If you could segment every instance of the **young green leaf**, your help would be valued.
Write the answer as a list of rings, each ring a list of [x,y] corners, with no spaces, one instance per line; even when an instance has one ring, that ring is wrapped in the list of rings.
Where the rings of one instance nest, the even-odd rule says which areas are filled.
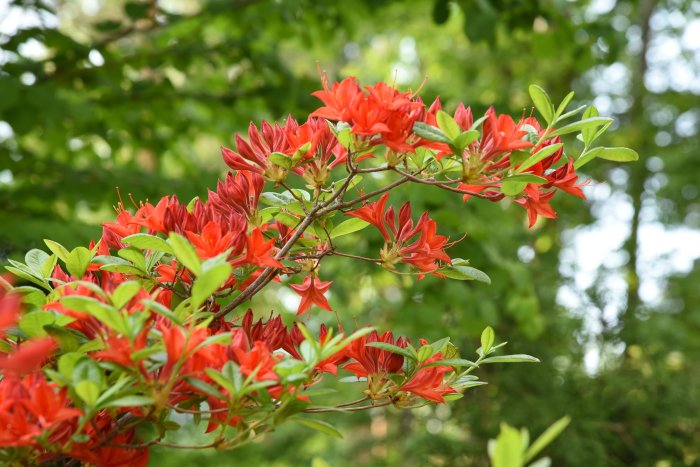
[[[515,172],[520,173],[533,166],[548,157],[555,153],[563,147],[563,143],[557,143],[546,146],[533,154],[518,167]]]
[[[449,139],[453,142],[459,137],[462,132],[462,130],[458,123],[454,119],[454,118],[442,110],[438,110],[436,117],[437,122],[438,126]]]
[[[482,332],[480,339],[481,343],[482,355],[487,355],[491,349],[493,345],[495,338],[495,334],[491,326],[487,326]]]
[[[48,248],[60,259],[65,262],[66,262],[69,255],[69,251],[64,247],[60,244],[52,240],[44,239],[44,241]]]
[[[532,356],[524,354],[515,354],[513,355],[498,356],[490,357],[486,358],[481,361],[482,364],[491,363],[539,363],[540,360]]]
[[[324,421],[304,417],[296,416],[290,419],[308,427],[338,438],[342,438],[342,434],[332,425]]]
[[[141,288],[141,284],[137,281],[127,281],[120,284],[114,291],[111,295],[111,302],[117,309],[121,309],[125,305],[136,295]]]
[[[447,277],[458,280],[474,280],[486,283],[491,285],[491,280],[489,276],[481,270],[468,266],[468,262],[459,258],[453,258],[452,265],[439,270],[439,273]]]
[[[84,380],[77,383],[74,389],[77,395],[84,401],[86,405],[92,407],[100,396],[100,389],[98,385],[92,381],[88,380]]]
[[[416,122],[413,128],[413,132],[418,136],[424,139],[431,141],[439,142],[448,144],[451,143],[450,138],[440,129],[424,123],[422,122]]]
[[[416,360],[416,355],[414,355],[408,350],[404,348],[398,346],[383,342],[370,342],[365,345],[368,347],[373,347],[403,356],[411,360]]]
[[[193,284],[191,293],[193,306],[197,308],[227,281],[232,271],[232,266],[228,263],[224,263],[209,269],[201,273],[195,280]]]
[[[570,423],[571,419],[569,416],[565,416],[555,422],[540,435],[526,450],[524,461],[527,462],[531,460],[541,451],[563,432]]]
[[[606,124],[610,124],[613,120],[607,117],[590,117],[592,118],[583,119],[577,122],[573,122],[558,129],[553,132],[548,134],[549,139],[553,137],[571,133],[581,131],[585,129],[598,128]]]
[[[561,114],[562,114],[573,98],[575,94],[573,91],[572,91],[567,94],[558,107],[554,115],[554,119],[557,120]]]
[[[122,238],[122,243],[144,250],[151,250],[164,252],[168,254],[174,254],[173,250],[166,240],[162,238],[148,234],[138,233]]]
[[[636,161],[640,158],[637,152],[631,149],[623,147],[604,147],[597,155],[598,158],[618,162],[627,162]]]
[[[536,108],[548,124],[552,123],[554,116],[554,110],[552,102],[544,89],[537,85],[529,85],[529,94]]]
[[[590,146],[595,139],[596,128],[584,128],[581,133],[582,140],[586,146]],[[599,112],[595,106],[589,106],[582,115],[582,119],[587,119],[599,116]]]
[[[274,164],[289,170],[292,166],[293,162],[291,158],[285,154],[278,152],[272,152],[269,156],[270,161]]]
[[[201,261],[193,247],[186,238],[172,231],[169,236],[168,242],[171,246],[176,257],[180,263],[196,275],[201,274]]]
[[[78,279],[83,277],[93,255],[86,247],[77,247],[69,253],[66,262],[66,266],[70,274],[74,277]]]
[[[352,218],[342,222],[333,228],[334,229],[330,232],[330,236],[332,239],[359,231],[367,227],[369,223],[365,221],[358,218]]]
[[[524,464],[523,441],[521,433],[516,429],[510,426],[505,423],[501,423],[500,432],[496,440],[490,440],[488,447],[488,453],[491,460],[492,467],[522,467]]]

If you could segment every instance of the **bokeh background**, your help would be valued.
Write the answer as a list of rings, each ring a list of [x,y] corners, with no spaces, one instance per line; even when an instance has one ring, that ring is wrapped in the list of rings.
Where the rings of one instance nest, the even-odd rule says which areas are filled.
[[[113,217],[118,187],[122,197],[143,200],[173,193],[186,200],[203,195],[225,171],[218,149],[253,120],[303,117],[318,104],[309,94],[320,86],[317,64],[334,78],[355,75],[366,84],[384,80],[414,90],[428,77],[420,93],[428,102],[439,94],[448,110],[462,101],[481,111],[492,105],[502,112],[529,113],[528,84],[540,84],[558,101],[571,89],[577,92],[573,105],[591,102],[617,122],[605,145],[634,147],[641,155],[638,163],[622,166],[599,161],[586,166],[588,204],[559,195],[553,203],[560,217],[527,230],[521,207],[462,200],[443,192],[412,188],[397,195],[411,200],[417,210],[428,209],[453,239],[466,229],[470,236],[451,252],[490,274],[493,285],[406,278],[359,265],[329,262],[323,275],[336,281],[330,301],[348,325],[369,323],[432,340],[450,334],[461,349],[476,348],[480,329],[491,324],[513,352],[537,355],[540,365],[506,365],[480,370],[489,385],[450,405],[405,412],[386,410],[327,418],[346,432],[342,441],[297,427],[283,429],[234,453],[152,450],[152,465],[391,466],[486,466],[486,445],[502,421],[537,433],[565,414],[574,422],[547,451],[556,466],[700,465],[700,168],[700,2],[687,0],[427,0],[423,1],[209,0],[0,0],[0,263],[52,238],[71,248],[99,237],[99,224]],[[294,310],[294,297],[273,291],[253,303],[259,313]],[[348,241],[361,254],[372,255],[380,246],[378,239],[368,235]]]

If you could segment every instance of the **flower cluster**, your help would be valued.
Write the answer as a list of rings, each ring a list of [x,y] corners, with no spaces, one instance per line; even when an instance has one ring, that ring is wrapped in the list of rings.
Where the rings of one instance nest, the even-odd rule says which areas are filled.
[[[236,134],[235,149],[222,148],[223,159],[233,170],[206,197],[183,204],[176,196],[166,196],[156,203],[135,203],[131,210],[120,200],[115,220],[104,224],[100,240],[70,249],[46,239],[47,252],[36,248],[6,267],[24,283],[14,288],[0,279],[0,459],[10,463],[69,463],[77,461],[99,465],[146,465],[149,445],[173,445],[170,432],[180,429],[172,414],[189,414],[202,426],[203,447],[232,449],[288,420],[317,427],[299,415],[330,411],[354,411],[386,406],[401,408],[458,399],[464,390],[484,383],[470,373],[481,365],[506,361],[537,361],[530,356],[491,356],[497,349],[491,328],[485,329],[475,360],[465,360],[447,337],[432,343],[420,338],[416,347],[408,339],[363,326],[346,336],[340,323],[342,312],[331,305],[326,294],[334,282],[321,279],[322,259],[332,256],[368,262],[402,274],[471,280],[488,276],[446,253],[452,244],[427,212],[415,219],[408,201],[397,209],[388,205],[390,190],[404,183],[426,184],[467,198],[477,197],[495,201],[510,198],[527,208],[531,226],[540,217],[555,217],[549,202],[557,189],[583,198],[575,170],[594,157],[632,158],[623,148],[591,148],[591,144],[610,123],[589,107],[581,121],[559,126],[577,111],[563,113],[571,97],[556,110],[539,87],[530,89],[546,125],[529,116],[516,121],[491,109],[475,121],[471,109],[459,103],[453,116],[443,111],[439,99],[427,108],[417,96],[382,83],[362,88],[353,77],[331,85],[324,76],[323,89],[313,94],[324,103],[302,124],[289,117],[283,124],[251,124],[246,138]],[[247,304],[265,287],[285,287],[300,296],[297,316],[316,307],[337,313],[338,329],[322,326],[315,335],[300,319],[287,326],[280,314],[257,320]],[[317,406],[312,388],[344,373],[356,382],[361,398],[331,406]],[[363,230],[372,224],[385,240],[377,258],[367,258],[339,249],[334,239]],[[560,135],[580,131],[586,148],[576,161],[565,154]],[[383,185],[359,185],[364,173],[377,174]]]

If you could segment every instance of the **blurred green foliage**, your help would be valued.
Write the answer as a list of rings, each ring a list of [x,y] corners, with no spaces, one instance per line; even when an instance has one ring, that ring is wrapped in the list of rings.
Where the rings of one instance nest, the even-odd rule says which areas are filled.
[[[225,171],[218,150],[252,120],[303,117],[318,104],[309,94],[320,86],[316,63],[333,77],[356,75],[365,83],[384,80],[417,89],[427,101],[439,95],[449,110],[462,101],[481,111],[494,104],[502,112],[531,113],[527,85],[538,83],[560,100],[571,88],[578,93],[572,105],[594,101],[604,114],[615,116],[620,124],[606,144],[636,148],[641,162],[623,168],[598,162],[585,167],[592,181],[590,209],[562,196],[553,202],[561,218],[526,231],[522,209],[471,200],[468,204],[446,193],[412,187],[396,195],[410,199],[416,210],[429,209],[452,239],[465,229],[470,235],[449,252],[490,273],[492,285],[408,279],[362,265],[329,260],[323,276],[335,280],[331,302],[347,327],[367,323],[430,339],[449,334],[465,349],[473,348],[484,325],[493,325],[514,351],[539,356],[542,364],[491,368],[484,377],[491,383],[454,404],[410,412],[387,410],[332,419],[346,434],[342,441],[290,427],[233,453],[153,451],[152,465],[176,466],[205,463],[285,466],[402,465],[487,465],[486,440],[496,437],[501,421],[538,433],[566,414],[572,424],[546,452],[556,465],[694,465],[700,462],[700,305],[697,241],[700,222],[696,158],[699,150],[698,25],[699,2],[687,0],[619,0],[570,2],[561,0],[351,1],[340,2],[243,0],[73,1],[12,0],[0,16],[0,257],[15,257],[49,237],[73,248],[99,236],[99,223],[111,219],[118,196],[140,200],[175,193],[184,200],[203,195]],[[272,291],[253,304],[260,311],[285,308],[285,298]],[[359,254],[372,255],[381,246],[377,237],[350,239]],[[597,232],[596,243],[582,241]],[[609,252],[601,261],[597,250]]]

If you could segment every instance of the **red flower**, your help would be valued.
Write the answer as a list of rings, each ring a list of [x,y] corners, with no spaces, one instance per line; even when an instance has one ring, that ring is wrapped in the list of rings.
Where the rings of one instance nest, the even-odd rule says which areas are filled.
[[[0,285],[0,338],[4,337],[4,331],[16,325],[19,319],[20,313],[21,298],[19,294],[10,292]]]
[[[529,227],[532,227],[535,223],[539,215],[546,218],[557,218],[556,214],[552,207],[548,203],[555,194],[554,190],[547,192],[542,192],[537,185],[532,184],[528,184],[524,191],[524,196],[515,202],[527,209],[529,221]]]
[[[323,90],[314,92],[311,94],[321,100],[326,105],[312,112],[311,117],[318,117],[338,121],[351,122],[351,109],[356,99],[363,95],[361,88],[354,77],[349,77],[338,83],[336,81],[330,89],[329,86],[328,77],[323,73],[322,80]]]
[[[521,129],[521,125],[515,123],[513,119],[508,115],[501,115],[497,116],[492,106],[486,113],[486,119],[483,125],[483,132],[481,142],[481,150],[484,155],[484,158],[489,159],[499,154],[532,147],[534,145],[528,141],[522,139],[523,136],[527,135],[527,131]]]
[[[117,429],[116,422],[103,410],[95,416],[92,421],[85,426],[85,434],[91,438],[87,443],[73,444],[69,455],[84,462],[102,467],[119,467],[127,465],[131,467],[147,467],[149,453],[148,449],[142,448],[110,447],[103,442],[104,436]],[[110,443],[116,445],[126,445],[137,444],[135,428],[125,432],[121,432],[110,438]]]
[[[405,384],[401,386],[401,390],[414,394],[431,401],[441,403],[445,403],[444,395],[458,393],[457,390],[443,383],[443,375],[451,370],[451,367],[439,366],[436,367],[426,367],[422,368]]]
[[[24,342],[15,350],[7,355],[2,355],[0,359],[0,370],[10,372],[14,372],[20,374],[35,371],[40,369],[43,362],[47,360],[56,349],[57,345],[53,338],[40,338],[38,339]]]
[[[131,341],[125,336],[118,336],[111,332],[105,342],[106,345],[104,349],[92,354],[93,358],[103,361],[110,361],[128,367],[134,367],[132,356],[134,352],[144,349],[146,345],[149,328],[145,327],[138,335],[132,345]]]
[[[243,264],[256,265],[261,267],[284,268],[284,266],[273,256],[274,250],[275,238],[265,241],[264,236],[261,230],[256,228],[246,238],[246,254],[245,259],[238,260],[233,264]]]
[[[314,304],[326,310],[333,311],[324,295],[324,294],[330,287],[332,283],[331,281],[327,282],[317,281],[313,275],[308,275],[300,285],[296,284],[290,284],[290,287],[298,293],[302,298],[297,311],[297,315],[301,315],[306,311]]]
[[[65,389],[59,391],[55,384],[47,382],[41,373],[37,371],[21,379],[15,375],[6,375],[0,383],[0,446],[19,446],[36,444],[35,438],[43,434],[48,434],[51,442],[61,442],[71,435],[73,430],[67,429],[70,421],[82,414],[79,410],[69,407],[70,402]]]
[[[379,200],[375,202],[370,202],[355,210],[347,212],[346,215],[356,217],[369,223],[378,228],[384,237],[385,241],[389,242],[390,238],[389,233],[386,228],[384,221],[384,213],[389,194],[386,193],[381,196]]]
[[[245,350],[239,347],[235,347],[234,350],[241,373],[248,377],[255,372],[254,379],[258,381],[272,380],[276,382],[279,378],[274,371],[274,366],[278,363],[278,359],[273,356],[267,346],[262,341],[256,341],[250,350]]]
[[[368,343],[377,342],[382,342],[405,348],[408,342],[404,338],[400,337],[394,341],[393,333],[387,331],[380,336],[374,330],[370,334],[357,339],[350,343],[346,350],[346,355],[355,361],[347,364],[342,368],[353,373],[358,377],[368,377],[371,375],[385,375],[391,373],[397,373],[401,370],[403,363],[403,358],[401,355],[377,348],[367,346]]]
[[[546,177],[549,182],[545,187],[553,186],[575,196],[585,199],[585,195],[581,189],[586,183],[578,184],[578,176],[575,172],[573,159],[569,159],[568,163],[560,167],[550,174],[546,175]]]
[[[212,211],[226,217],[236,214],[242,215],[250,218],[256,210],[259,198],[264,186],[264,179],[257,173],[246,171],[239,171],[234,174],[229,172],[224,181],[218,181],[216,192],[209,190],[208,194],[207,207]]]
[[[230,231],[224,235],[222,232],[222,228],[218,223],[211,221],[204,227],[199,235],[193,232],[187,231],[185,233],[190,241],[195,247],[198,256],[202,259],[206,259],[214,257],[226,251],[231,245],[238,233]]]
[[[158,328],[160,329],[167,356],[167,361],[160,371],[160,380],[165,380],[171,376],[175,364],[183,358],[189,359],[193,359],[192,351],[209,336],[209,331],[205,328],[192,329],[187,331],[180,327],[176,326],[167,327],[160,322]],[[189,337],[184,333],[189,332]]]
[[[139,225],[134,222],[134,217],[120,205],[121,210],[119,213],[115,222],[102,223],[103,231],[102,238],[110,248],[119,249],[126,247],[121,241],[121,239],[132,234],[139,233],[141,229]]]
[[[234,170],[240,170],[249,171],[254,173],[263,174],[269,165],[268,157],[273,152],[280,152],[284,153],[287,149],[287,140],[284,130],[277,124],[273,127],[268,122],[262,121],[260,130],[251,122],[248,130],[249,142],[246,142],[240,135],[236,134],[235,139],[237,152],[222,146],[222,155],[226,164]]]
[[[162,264],[155,267],[155,271],[158,275],[157,279],[159,283],[174,283],[178,279],[187,284],[192,283],[193,277],[190,271],[182,267],[178,273],[177,261],[173,259],[170,264]]]
[[[382,261],[386,267],[393,268],[394,264],[400,261],[410,264],[425,272],[432,272],[439,268],[438,260],[450,263],[450,257],[443,251],[447,244],[447,237],[436,234],[436,224],[425,212],[415,225],[411,218],[411,209],[410,202],[406,202],[401,208],[397,220],[393,207],[383,212],[389,195],[385,193],[377,202],[369,203],[362,207],[345,214],[350,216],[357,217],[376,226],[381,232],[387,244],[393,243],[391,247],[386,245],[382,252]],[[392,243],[389,231],[393,234],[394,241]]]

